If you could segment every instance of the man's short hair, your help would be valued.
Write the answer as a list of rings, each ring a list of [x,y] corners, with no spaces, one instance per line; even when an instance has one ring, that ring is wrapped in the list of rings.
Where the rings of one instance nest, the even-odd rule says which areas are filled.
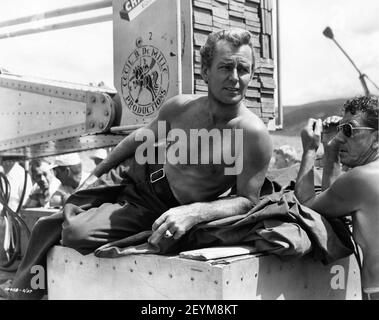
[[[345,113],[349,112],[354,115],[358,112],[360,112],[365,115],[363,118],[366,123],[366,125],[378,131],[378,96],[371,95],[369,96],[361,96],[350,99],[345,102],[343,109]]]
[[[33,159],[32,161],[31,159],[30,166],[32,168],[37,168],[41,166],[43,162],[41,159]]]
[[[281,155],[288,161],[298,161],[299,159],[296,149],[294,147],[287,145],[283,145],[278,148],[274,149],[274,153]]]
[[[206,43],[200,48],[201,62],[202,66],[210,67],[213,61],[216,49],[217,42],[221,40],[225,40],[230,43],[237,48],[247,44],[251,48],[252,52],[252,58],[253,70],[255,65],[255,60],[252,39],[252,34],[248,31],[243,29],[237,28],[233,28],[231,29],[223,30],[209,34]]]

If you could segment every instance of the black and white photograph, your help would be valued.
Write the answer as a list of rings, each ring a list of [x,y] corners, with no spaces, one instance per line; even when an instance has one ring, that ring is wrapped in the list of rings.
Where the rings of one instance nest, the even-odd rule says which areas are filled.
[[[379,300],[379,140],[378,129],[379,69],[379,0],[0,0],[0,303],[12,300],[116,300],[129,301],[128,312],[139,319],[239,317],[249,300]]]

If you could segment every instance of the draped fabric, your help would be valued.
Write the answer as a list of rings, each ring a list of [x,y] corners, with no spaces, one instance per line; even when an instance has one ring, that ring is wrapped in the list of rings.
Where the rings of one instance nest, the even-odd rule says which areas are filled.
[[[308,207],[301,205],[294,195],[293,186],[293,180],[289,179],[287,186],[283,187],[277,183],[266,179],[261,198],[256,206],[244,214],[216,220],[197,225],[190,230],[179,240],[163,238],[157,246],[153,246],[146,241],[152,232],[147,230],[134,235],[102,246],[95,251],[95,256],[112,258],[132,254],[153,253],[157,254],[178,253],[182,251],[214,246],[237,245],[253,245],[258,251],[283,256],[302,256],[309,253],[326,264],[353,254],[353,244],[348,231],[343,222],[339,219],[328,220]]]

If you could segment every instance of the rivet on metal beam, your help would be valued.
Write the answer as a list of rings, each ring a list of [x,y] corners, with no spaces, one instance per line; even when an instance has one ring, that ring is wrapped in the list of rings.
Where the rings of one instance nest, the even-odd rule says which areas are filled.
[[[91,102],[94,103],[96,103],[96,97],[94,96],[91,97]]]
[[[103,129],[104,128],[104,124],[102,123],[100,123],[99,126],[100,129]]]
[[[93,122],[91,122],[90,125],[91,128],[94,128],[95,127],[95,123]]]
[[[103,105],[106,101],[106,99],[103,95],[101,98],[101,102]]]
[[[91,113],[91,109],[88,109],[87,111],[87,115],[90,115]]]
[[[109,111],[107,109],[104,113],[105,116],[109,116]]]

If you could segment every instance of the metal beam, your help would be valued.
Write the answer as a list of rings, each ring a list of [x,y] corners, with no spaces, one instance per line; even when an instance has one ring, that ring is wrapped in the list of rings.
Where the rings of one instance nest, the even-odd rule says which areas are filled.
[[[112,6],[112,0],[107,0],[105,1],[100,1],[95,3],[91,3],[78,6],[74,6],[70,7],[53,10],[31,15],[5,21],[0,22],[0,28],[27,23],[38,21],[60,16],[71,14],[104,8]]]
[[[9,150],[31,147],[31,156],[49,152],[58,154],[67,149],[67,143],[62,144],[58,141],[70,138],[78,139],[83,136],[106,133],[115,122],[116,116],[116,110],[120,108],[112,98],[115,93],[112,89],[108,90],[91,86],[70,84],[70,83],[43,80],[31,79],[14,75],[0,75],[0,154],[13,155]],[[77,148],[81,150],[84,146],[69,143],[71,149]],[[49,144],[40,148],[36,146],[42,144]],[[85,147],[90,143],[84,143]]]
[[[2,39],[20,36],[56,30],[86,25],[103,22],[110,21],[112,20],[113,16],[112,14],[103,15],[94,17],[75,20],[59,23],[52,24],[39,27],[29,28],[17,31],[12,32],[8,32],[0,34],[0,39]]]

